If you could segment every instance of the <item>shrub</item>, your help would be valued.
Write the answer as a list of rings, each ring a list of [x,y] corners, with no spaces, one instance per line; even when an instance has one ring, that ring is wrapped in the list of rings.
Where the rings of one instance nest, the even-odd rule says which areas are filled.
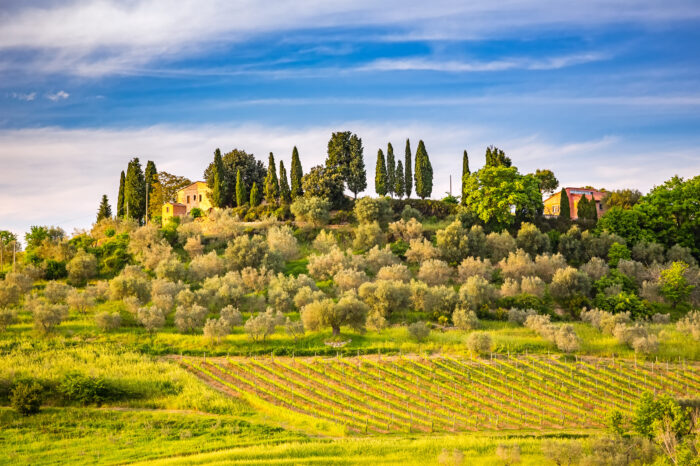
[[[156,268],[155,273],[158,278],[174,281],[180,280],[185,278],[186,272],[184,264],[175,257],[172,257],[167,260],[160,262]]]
[[[400,262],[399,258],[394,254],[392,252],[389,246],[382,248],[375,246],[366,253],[365,258],[367,268],[374,273],[377,273],[382,267],[396,264]]]
[[[402,240],[409,243],[413,240],[418,240],[423,238],[423,228],[421,223],[414,218],[407,221],[402,219],[398,221],[389,224],[389,231],[392,237],[396,240]]]
[[[361,285],[369,280],[367,274],[361,270],[345,269],[339,271],[333,276],[333,280],[336,286],[343,292],[353,289],[358,289]],[[383,267],[380,272],[385,269]]]
[[[321,230],[312,243],[312,247],[316,250],[324,254],[329,252],[333,249],[337,248],[337,242],[335,237],[331,231]]]
[[[664,246],[658,243],[644,241],[640,241],[633,246],[631,253],[633,259],[648,265],[655,263],[662,263],[664,260]]]
[[[613,330],[613,334],[618,341],[626,344],[636,351],[648,354],[658,351],[658,338],[654,335],[650,335],[647,328],[638,324],[633,325],[621,324],[617,324]]]
[[[355,205],[353,210],[355,217],[360,224],[378,223],[385,226],[390,221],[394,214],[389,202],[388,198],[382,197],[376,198],[364,197],[355,201]]]
[[[585,302],[588,293],[590,289],[590,281],[587,275],[583,272],[570,267],[565,269],[560,269],[556,271],[549,288],[552,297],[564,306],[572,310],[580,308],[582,303]]]
[[[460,282],[464,283],[469,277],[475,276],[479,276],[490,282],[492,279],[495,269],[488,258],[483,260],[473,257],[469,257],[464,259],[458,267],[458,274]]]
[[[520,288],[522,293],[538,297],[539,298],[543,298],[545,293],[546,287],[545,283],[541,278],[537,277],[523,277],[520,284]]]
[[[386,266],[382,267],[377,273],[376,279],[381,280],[396,280],[401,281],[406,283],[410,281],[412,277],[411,273],[407,267],[402,264],[393,264],[395,265]]]
[[[268,303],[273,307],[283,312],[287,312],[293,309],[294,305],[294,300],[297,294],[301,289],[306,288],[310,290],[316,290],[318,289],[313,279],[303,274],[298,275],[297,277],[279,274],[271,280],[268,289]]]
[[[576,351],[580,348],[580,341],[574,330],[573,325],[567,324],[559,327],[554,335],[554,342],[559,350],[568,353]]]
[[[348,269],[356,269],[353,265],[352,257],[346,254],[336,247],[326,254],[314,255],[309,256],[307,268],[311,276],[319,280],[324,280],[332,277],[341,270]]]
[[[97,274],[97,261],[95,256],[82,250],[80,250],[68,263],[66,266],[66,270],[68,275],[68,280],[73,284],[77,286],[83,286],[89,279],[94,278]]]
[[[286,333],[294,338],[295,344],[299,338],[303,336],[305,332],[303,321],[299,320],[298,321],[294,321],[287,317],[285,323],[285,329]]]
[[[455,309],[452,316],[452,321],[456,327],[462,330],[474,330],[479,328],[480,323],[478,318],[475,312],[461,307]]]
[[[33,298],[25,303],[25,308],[29,309],[32,313],[34,322],[34,328],[38,331],[44,333],[50,332],[64,320],[68,317],[68,306],[59,304],[51,304],[40,298]]]
[[[375,246],[383,247],[387,239],[378,222],[373,222],[371,223],[363,223],[356,227],[354,231],[355,237],[353,241],[353,247],[357,250],[368,250]]]
[[[656,313],[652,315],[652,322],[656,324],[666,324],[670,323],[670,314],[669,314]]]
[[[201,236],[197,235],[197,236],[188,237],[185,244],[183,248],[191,259],[202,255],[204,250],[204,246],[202,245],[202,241]]]
[[[690,334],[695,341],[700,340],[700,311],[695,310],[690,312],[682,319],[677,322],[677,329],[682,332]]]
[[[294,296],[293,300],[295,308],[301,309],[306,305],[312,302],[322,300],[327,297],[323,291],[319,290],[315,287],[303,286],[297,292]]]
[[[509,254],[517,249],[517,245],[516,241],[506,230],[500,233],[492,232],[486,236],[486,246],[488,253],[488,255],[493,262],[498,262],[508,257]]]
[[[95,299],[93,295],[87,290],[82,292],[76,289],[71,289],[68,294],[66,298],[66,303],[68,304],[69,308],[74,309],[84,314],[86,313],[88,308],[92,307],[95,303]]]
[[[507,259],[502,260],[499,264],[502,274],[506,278],[510,278],[518,280],[525,276],[532,276],[536,274],[535,264],[527,253],[523,249],[519,249],[514,253],[510,253]]]
[[[523,250],[528,253],[532,257],[547,252],[549,249],[549,239],[547,235],[539,231],[539,230],[533,223],[524,222],[518,232],[516,241],[518,248]]]
[[[403,208],[401,212],[401,220],[408,221],[412,219],[415,219],[419,221],[422,220],[422,215],[420,211],[414,208],[407,204]]]
[[[407,261],[413,263],[417,263],[419,264],[425,261],[439,257],[440,254],[438,250],[429,240],[424,238],[420,239],[412,239],[409,244],[410,244],[409,248],[406,252],[405,255]]]
[[[693,256],[690,248],[676,244],[668,249],[666,256],[668,262],[683,262],[689,265],[693,266],[697,265],[697,261]]]
[[[226,322],[230,328],[241,325],[243,323],[242,316],[239,310],[233,306],[229,305],[221,309],[220,314],[220,320]]]
[[[361,285],[358,291],[359,296],[373,311],[377,311],[382,317],[388,317],[391,313],[408,306],[411,294],[409,285],[398,281],[378,280],[374,282],[368,282]]]
[[[111,299],[116,300],[122,299],[129,296],[134,296],[141,302],[148,302],[150,295],[150,286],[147,275],[139,266],[129,265],[122,270],[119,275],[114,278],[110,281],[110,295]]]
[[[46,285],[44,291],[44,296],[49,303],[54,304],[58,304],[65,303],[65,301],[69,291],[71,288],[67,285],[63,283],[55,281],[49,281]]]
[[[512,308],[508,310],[508,321],[522,325],[524,325],[528,317],[532,316],[537,315],[536,311],[532,309],[525,309],[527,310]]]
[[[631,259],[631,254],[628,248],[624,245],[616,242],[611,245],[608,252],[608,262],[611,267],[617,267],[618,263],[622,258],[627,260]]]
[[[417,277],[429,285],[438,285],[447,283],[451,278],[454,270],[444,261],[436,259],[431,259],[422,263]]]
[[[203,335],[207,338],[217,343],[223,338],[230,334],[231,329],[231,325],[227,320],[222,318],[214,319],[206,319],[203,330]]]
[[[26,416],[37,413],[39,412],[43,399],[44,391],[40,384],[36,382],[17,382],[11,391],[10,402],[13,408],[21,415]]]
[[[606,262],[602,259],[598,257],[592,257],[589,261],[582,266],[581,269],[584,272],[590,277],[591,281],[597,281],[603,277],[608,274],[609,268]]]
[[[312,196],[301,196],[296,198],[290,207],[291,212],[295,217],[297,221],[307,222],[317,226],[327,224],[330,217],[330,202],[324,198]]]
[[[621,291],[608,295],[600,293],[596,296],[595,303],[598,308],[614,313],[618,313],[627,312],[634,318],[646,317],[649,313],[649,308],[637,295],[624,291]]]
[[[254,235],[250,237],[247,235],[243,235],[236,238],[229,243],[224,253],[224,259],[228,270],[241,270],[247,267],[259,268],[264,267],[269,270],[280,270],[283,266],[283,258],[277,253],[271,251],[265,238],[259,235]]]
[[[415,309],[433,315],[436,319],[442,316],[450,316],[457,303],[457,294],[452,287],[444,286],[440,286],[432,287],[423,282],[413,280],[410,285],[411,301]]]
[[[245,322],[244,329],[245,331],[253,341],[264,341],[270,334],[274,333],[276,326],[284,324],[284,316],[278,312],[276,313],[269,307],[266,312],[251,317]]]
[[[270,251],[279,255],[286,261],[292,260],[298,256],[299,252],[299,247],[297,239],[294,237],[292,229],[288,226],[284,225],[284,226],[270,228],[267,233],[267,241]]]
[[[259,268],[247,267],[240,271],[241,280],[247,291],[260,291],[264,290],[275,276],[275,275],[271,270],[267,270],[264,266]]]
[[[110,331],[119,328],[121,324],[121,317],[119,313],[113,312],[100,312],[95,315],[95,325],[103,331]]]
[[[16,312],[14,309],[6,308],[0,308],[0,331],[5,331],[9,325],[10,325],[15,321],[16,317]]]
[[[670,267],[662,271],[659,283],[659,291],[662,296],[671,303],[674,308],[682,304],[686,303],[694,286],[689,284],[684,272],[688,269],[688,264],[683,262],[673,262]]]
[[[437,240],[437,247],[443,259],[450,263],[459,263],[465,258],[469,256],[469,252],[468,233],[459,220],[456,220],[444,229],[438,230],[436,234]]]
[[[4,307],[11,306],[18,304],[21,298],[23,293],[19,286],[6,280],[2,280],[4,281],[0,281],[0,307]]]
[[[496,295],[496,289],[486,280],[480,276],[470,276],[460,288],[459,293],[460,302],[469,309],[479,311],[490,306],[495,301]]]
[[[520,283],[516,280],[510,278],[506,278],[500,288],[499,293],[501,297],[513,297],[519,295],[521,292],[520,287]]]
[[[150,307],[141,307],[137,312],[137,319],[140,324],[144,326],[147,331],[152,335],[157,330],[161,328],[165,325],[165,313],[160,309],[154,306]]]
[[[549,283],[552,279],[557,270],[568,267],[565,258],[560,254],[558,253],[553,255],[549,254],[543,254],[535,257],[535,275],[545,281]]]
[[[8,272],[5,277],[4,281],[6,285],[13,285],[19,290],[19,294],[22,295],[28,293],[32,289],[34,280],[28,275],[22,273],[16,272]]]
[[[572,326],[567,324],[558,327],[550,323],[550,317],[545,315],[529,314],[525,320],[524,325],[539,334],[542,338],[555,344],[560,351],[571,352],[578,350],[580,346],[580,341]]]
[[[581,264],[586,260],[587,255],[582,238],[581,232],[578,226],[574,225],[565,234],[561,235],[559,239],[558,250],[566,259],[569,262],[576,265]]]
[[[473,332],[468,335],[465,342],[468,349],[474,354],[478,355],[487,353],[491,351],[492,347],[492,340],[489,334],[482,332],[476,331],[478,332]]]
[[[84,405],[95,404],[99,405],[104,402],[120,398],[122,395],[121,391],[109,385],[105,379],[101,377],[91,377],[83,375],[79,372],[74,371],[68,373],[63,376],[57,388],[58,393],[67,401],[72,402],[76,402]]]
[[[416,322],[408,325],[408,332],[411,338],[415,339],[416,341],[421,342],[425,340],[429,336],[430,332],[430,327],[424,322]]]
[[[199,305],[194,305],[190,307],[178,306],[176,310],[174,323],[178,330],[183,333],[193,331],[197,328],[201,327],[203,324],[207,314],[207,309]]]

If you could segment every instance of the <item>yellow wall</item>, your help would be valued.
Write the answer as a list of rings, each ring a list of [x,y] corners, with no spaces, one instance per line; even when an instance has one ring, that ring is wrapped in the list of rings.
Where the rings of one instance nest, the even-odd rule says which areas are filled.
[[[560,211],[559,210],[560,205],[561,191],[559,191],[544,201],[544,215],[559,215]]]
[[[212,205],[209,196],[210,190],[205,182],[195,182],[195,183],[177,192],[177,202],[186,206],[187,214],[194,208],[196,207],[206,212],[212,208]]]

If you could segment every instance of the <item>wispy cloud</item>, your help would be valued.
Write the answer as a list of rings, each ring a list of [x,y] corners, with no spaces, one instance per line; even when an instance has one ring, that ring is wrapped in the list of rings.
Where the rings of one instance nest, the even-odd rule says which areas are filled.
[[[363,33],[346,35],[353,41],[382,40],[376,31],[384,31],[384,40],[455,40],[504,37],[524,31],[565,30],[569,27],[593,28],[602,25],[627,23],[650,24],[697,19],[700,15],[700,4],[694,0],[644,0],[611,2],[603,0],[503,0],[496,6],[489,0],[462,2],[445,0],[408,4],[404,1],[341,0],[337,1],[308,0],[301,6],[297,0],[278,0],[273,2],[213,0],[132,0],[125,2],[114,0],[78,0],[70,2],[16,2],[0,16],[0,52],[32,51],[31,60],[6,61],[4,66],[25,67],[42,71],[94,76],[101,76],[147,65],[159,60],[171,60],[194,55],[216,47],[245,42],[263,35],[288,36],[290,32],[318,31],[324,33],[338,29],[365,28],[375,32],[368,37]],[[549,69],[557,64],[543,64]]]
[[[20,93],[12,92],[13,93],[9,94],[12,98],[23,101],[32,101],[36,99],[37,93],[35,92],[24,93]]]
[[[67,98],[71,95],[63,90],[59,90],[58,92],[46,94],[46,98],[54,102],[67,99]]]

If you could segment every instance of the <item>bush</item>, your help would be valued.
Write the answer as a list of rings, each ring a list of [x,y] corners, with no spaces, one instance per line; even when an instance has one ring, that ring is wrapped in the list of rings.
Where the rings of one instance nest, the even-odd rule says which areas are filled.
[[[327,224],[330,217],[330,203],[325,198],[310,196],[312,197],[302,196],[296,198],[290,207],[292,213],[295,217],[297,221],[307,222],[317,226]]]
[[[229,305],[220,310],[220,320],[225,321],[230,328],[241,325],[243,323],[242,316],[239,310],[233,306]]]
[[[268,230],[267,235],[267,241],[270,251],[279,255],[286,261],[294,259],[299,255],[299,247],[297,239],[294,237],[292,229],[287,225],[279,227],[273,227]]]
[[[492,340],[489,334],[482,332],[473,332],[467,336],[465,343],[468,349],[474,354],[478,355],[487,353],[491,351],[492,347]]]
[[[63,376],[57,388],[58,393],[63,396],[66,401],[79,403],[83,405],[95,404],[99,405],[106,401],[117,400],[123,396],[121,390],[111,386],[106,380],[101,377],[89,377],[77,372],[69,372]]]
[[[536,274],[535,265],[528,253],[521,249],[519,249],[514,253],[510,253],[508,257],[500,262],[499,265],[503,277],[507,278],[511,278],[519,281],[523,276],[532,276]]]
[[[389,246],[382,248],[375,246],[366,253],[365,257],[367,269],[376,274],[380,268],[396,264],[400,262],[399,258],[394,254],[392,252]]]
[[[207,309],[199,305],[194,305],[190,307],[178,306],[176,310],[174,323],[178,330],[183,333],[193,331],[202,326],[207,315]]]
[[[335,237],[331,231],[321,230],[312,243],[312,247],[316,250],[324,254],[330,252],[332,249],[337,248],[337,242]]]
[[[535,275],[548,283],[551,282],[552,279],[557,270],[568,267],[565,258],[559,253],[553,255],[549,254],[544,254],[536,256],[535,261]]]
[[[431,259],[422,263],[418,274],[418,278],[431,286],[445,284],[451,279],[454,270],[444,261],[437,259]]]
[[[151,334],[165,325],[165,313],[160,309],[154,306],[150,307],[142,307],[137,310],[137,319],[140,324],[144,326],[147,331]]]
[[[432,315],[436,319],[443,317],[449,317],[457,303],[457,294],[453,288],[448,286],[443,286],[429,287],[426,283],[419,281],[412,281],[410,285],[411,301],[415,309]]]
[[[486,280],[480,276],[470,276],[460,288],[459,293],[460,302],[469,309],[477,311],[488,309],[496,298],[496,289]]]
[[[29,309],[32,313],[34,322],[34,328],[38,331],[44,333],[50,332],[64,320],[67,318],[68,312],[68,307],[65,305],[55,304],[51,304],[40,298],[33,298],[25,303],[25,308]]]
[[[624,245],[616,242],[611,245],[608,252],[608,262],[611,267],[617,267],[618,263],[622,258],[627,260],[631,259],[631,254],[628,248]]]
[[[422,215],[420,211],[414,208],[407,204],[403,208],[401,212],[401,219],[407,222],[412,219],[419,221],[423,220],[422,219]]]
[[[537,315],[536,311],[532,309],[525,309],[527,310],[512,308],[508,310],[508,321],[522,325],[524,325],[528,317],[532,316]]]
[[[407,221],[402,219],[398,221],[389,224],[389,231],[393,239],[398,240],[402,240],[409,243],[413,240],[418,240],[423,238],[423,228],[421,223],[413,218]]]
[[[26,416],[38,413],[40,409],[44,393],[43,388],[36,382],[17,382],[11,391],[10,402],[13,408],[21,415]]]
[[[133,296],[137,298],[143,303],[148,302],[150,295],[150,286],[147,274],[138,266],[134,265],[129,265],[122,270],[119,275],[114,278],[110,281],[110,295],[111,299],[116,300],[122,299],[129,296]]]
[[[699,341],[700,339],[700,311],[696,310],[690,312],[682,319],[677,322],[677,329],[682,332],[690,334],[694,340]]]
[[[216,319],[207,319],[204,325],[203,331],[203,335],[207,338],[218,343],[220,339],[225,337],[230,334],[231,329],[231,325],[226,319],[222,318]]]
[[[457,264],[465,258],[469,256],[469,252],[468,233],[459,220],[456,220],[444,229],[438,230],[436,234],[437,240],[437,247],[440,253],[441,257],[449,263]]]
[[[264,341],[270,334],[274,333],[276,326],[284,324],[284,317],[280,312],[274,313],[271,308],[268,308],[266,312],[260,313],[256,316],[251,316],[246,322],[244,326],[245,331],[253,341]]]
[[[697,261],[693,256],[690,248],[676,244],[668,249],[666,256],[668,262],[684,262],[689,265],[693,266],[697,265]]]
[[[0,331],[5,331],[9,325],[10,325],[15,321],[16,317],[16,312],[14,309],[6,308],[0,308]]]
[[[412,338],[419,342],[423,341],[429,336],[430,332],[430,327],[424,322],[416,322],[409,325],[408,328],[408,332],[411,337]]]
[[[486,247],[491,260],[496,263],[508,257],[509,254],[517,249],[517,245],[516,240],[505,230],[500,233],[492,232],[486,236]]]
[[[652,322],[656,324],[666,324],[670,323],[670,314],[669,314],[656,313],[652,315]]]
[[[282,269],[283,265],[283,259],[281,255],[270,250],[268,243],[264,237],[256,234],[250,237],[246,235],[239,236],[229,243],[224,253],[225,262],[227,270],[241,270],[247,267],[259,268],[264,267],[269,270],[277,271]]]
[[[68,304],[69,308],[74,309],[84,314],[87,312],[87,309],[95,305],[95,298],[89,290],[82,292],[76,289],[71,289],[68,294],[66,298],[66,303]]]
[[[201,236],[197,235],[197,236],[188,237],[185,244],[183,248],[187,253],[191,260],[195,258],[202,255],[204,250],[204,246],[202,245],[202,241]]]
[[[358,269],[359,264],[355,261],[357,256],[346,254],[338,248],[334,248],[326,254],[314,255],[309,256],[307,268],[311,276],[319,280],[325,280],[331,278],[340,271],[346,269]]]
[[[655,263],[662,263],[664,260],[664,249],[663,245],[653,242],[641,241],[633,246],[631,253],[633,259],[648,265]]]
[[[89,279],[94,278],[97,274],[97,261],[94,255],[88,253],[82,250],[81,250],[66,264],[66,269],[69,281],[75,285],[84,285]]]
[[[593,282],[597,281],[609,273],[609,268],[606,262],[602,259],[598,257],[593,257],[581,267],[581,270],[585,272],[590,278]]]
[[[424,238],[420,239],[412,239],[409,244],[411,244],[405,254],[406,260],[411,263],[422,263],[425,261],[439,257],[439,250],[428,240]]]
[[[565,307],[571,310],[580,309],[585,301],[590,289],[590,281],[587,275],[583,272],[570,267],[557,270],[550,285],[549,290],[552,296],[556,300]]]
[[[333,276],[333,280],[336,286],[343,292],[353,289],[358,289],[361,285],[369,280],[367,274],[361,270],[345,269],[339,271]],[[384,269],[380,269],[380,271]]]
[[[521,293],[525,294],[535,296],[539,298],[543,298],[545,293],[546,287],[545,283],[541,278],[537,277],[523,277],[520,284]]]
[[[464,283],[469,277],[475,276],[479,276],[490,282],[492,280],[495,269],[488,258],[483,260],[473,257],[468,257],[462,261],[458,267],[458,274],[460,282]]]
[[[524,222],[518,232],[516,241],[518,248],[523,250],[528,253],[532,257],[549,251],[550,245],[548,236],[540,231],[533,223]]]
[[[382,230],[380,225],[377,221],[370,223],[363,223],[356,227],[354,231],[355,237],[353,241],[353,249],[365,251],[375,246],[383,247],[387,240],[386,234]]]
[[[475,312],[461,307],[454,310],[452,317],[452,321],[456,327],[462,330],[474,330],[479,328],[480,323],[478,318]]]
[[[105,312],[95,314],[95,325],[103,331],[110,331],[119,328],[121,324],[121,317],[119,313]]]
[[[387,197],[372,198],[367,196],[359,199],[355,201],[355,205],[353,210],[355,217],[359,223],[364,224],[377,222],[382,225],[386,225],[392,218],[394,214]]]
[[[66,298],[70,289],[70,287],[63,283],[55,281],[49,281],[46,285],[44,291],[44,296],[50,304],[60,304],[65,303]]]
[[[361,285],[358,291],[359,297],[369,306],[371,310],[378,312],[382,317],[387,317],[393,312],[407,307],[410,301],[411,294],[409,285],[398,281],[378,280],[374,282],[368,282]]]
[[[412,278],[411,273],[405,265],[401,264],[393,264],[395,265],[386,266],[382,267],[377,273],[376,279],[381,280],[395,280],[400,281],[405,283],[410,282],[411,278]]]

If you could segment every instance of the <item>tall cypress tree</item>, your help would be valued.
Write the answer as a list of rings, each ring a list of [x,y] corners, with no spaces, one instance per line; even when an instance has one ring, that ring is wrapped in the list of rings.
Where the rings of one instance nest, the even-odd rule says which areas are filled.
[[[125,180],[125,175],[124,171],[121,171],[118,195],[117,208],[117,217],[122,218],[125,216],[125,204],[124,200]]]
[[[470,175],[469,163],[467,150],[464,150],[463,155],[462,179],[461,182],[461,193],[462,203],[464,203],[467,197],[468,193],[466,193],[466,189],[468,178]]]
[[[282,160],[280,160],[279,165],[279,182],[280,198],[282,202],[287,204],[291,202],[291,191],[287,179],[287,174]]]
[[[580,219],[588,219],[590,214],[589,211],[589,205],[586,195],[582,195],[577,204],[577,217]]]
[[[383,151],[380,149],[378,150],[377,159],[375,173],[375,191],[378,195],[383,196],[387,195],[387,173],[384,155]]]
[[[593,195],[591,195],[591,201],[589,202],[590,208],[590,218],[595,222],[597,222],[598,218],[598,206],[595,199]]]
[[[250,194],[250,204],[253,208],[254,207],[259,205],[261,201],[261,195],[260,193],[256,182],[254,182],[251,189]]]
[[[275,162],[273,153],[270,151],[269,157],[267,175],[265,179],[265,184],[264,188],[265,194],[265,198],[268,204],[276,204],[279,196],[279,181],[277,177]]]
[[[409,139],[407,138],[406,142],[405,151],[404,169],[405,169],[404,183],[405,189],[404,189],[406,197],[410,198],[413,186],[412,161],[412,156]]]
[[[349,166],[349,171],[347,179],[347,186],[350,191],[353,192],[355,199],[357,198],[357,193],[366,189],[367,187],[366,171],[364,162],[362,140],[357,135],[353,134],[350,139],[351,154],[351,158]]]
[[[228,196],[227,190],[225,184],[225,180],[224,167],[220,149],[218,147],[214,153],[214,162],[213,162],[211,178],[212,179],[211,192],[210,196],[212,203],[215,207],[223,207],[226,205]]]
[[[112,214],[111,207],[108,201],[108,198],[106,194],[103,194],[98,210],[97,217],[97,222],[103,219],[107,218],[111,218]]]
[[[297,197],[303,195],[302,182],[303,172],[299,157],[299,154],[296,146],[294,146],[292,156],[291,166],[290,171],[291,191],[291,195],[292,199]]]
[[[248,199],[247,198],[246,188],[245,184],[242,179],[241,172],[239,169],[236,176],[236,203],[238,207],[244,206]]]
[[[505,155],[504,151],[492,145],[487,147],[485,155],[486,162],[486,166],[495,167],[501,166],[506,167],[511,167],[512,163],[511,159]]]
[[[394,195],[395,171],[395,160],[392,143],[388,143],[387,150],[386,162],[387,182],[387,190],[390,195]]]
[[[571,211],[569,199],[565,189],[562,189],[560,196],[560,208],[559,217],[567,220],[571,220]]]
[[[134,158],[129,163],[126,176],[124,193],[125,201],[126,217],[137,220],[140,224],[144,218],[146,207],[146,192],[145,177],[138,158]]]
[[[415,159],[415,181],[416,193],[422,200],[430,196],[432,192],[433,182],[433,170],[423,141],[420,139],[418,146]]]
[[[403,197],[405,188],[404,177],[404,171],[402,161],[398,159],[396,167],[394,185],[394,192],[396,196],[400,199]]]

